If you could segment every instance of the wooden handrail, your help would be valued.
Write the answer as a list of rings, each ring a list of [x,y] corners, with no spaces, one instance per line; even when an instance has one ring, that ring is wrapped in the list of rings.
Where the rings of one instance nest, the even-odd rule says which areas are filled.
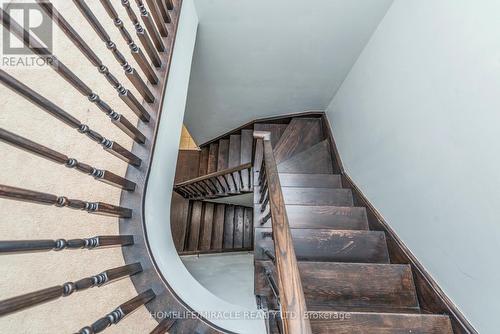
[[[306,316],[307,311],[306,304],[291,234],[284,200],[279,178],[277,167],[271,143],[270,132],[264,132],[256,131],[253,136],[257,139],[257,145],[263,146],[263,167],[260,172],[265,172],[267,183],[275,252],[275,260],[276,270],[278,277],[278,283],[282,317],[283,323],[283,329],[285,334],[293,333],[310,334],[312,333],[310,322]]]
[[[227,175],[241,170],[247,169],[252,167],[252,163],[247,163],[242,165],[226,169],[212,173],[208,174],[176,184],[175,187],[179,187],[196,183],[202,181],[210,179],[215,177]]]

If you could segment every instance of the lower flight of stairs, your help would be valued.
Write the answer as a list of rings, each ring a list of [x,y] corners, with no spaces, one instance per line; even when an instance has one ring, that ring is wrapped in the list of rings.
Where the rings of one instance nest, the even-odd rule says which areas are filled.
[[[445,315],[422,314],[410,264],[392,264],[384,232],[370,230],[365,207],[354,207],[352,189],[343,188],[341,177],[333,173],[332,151],[324,133],[320,119],[294,118],[274,143],[274,154],[277,162],[280,180],[308,311],[317,313],[311,317],[312,333],[350,333],[390,334],[413,333],[426,334],[453,333],[449,317]],[[264,219],[268,211],[261,212],[259,187],[255,186],[254,202],[255,208],[255,295],[267,297],[271,306],[278,307],[266,277],[266,270],[276,277],[271,222]],[[276,332],[277,326],[271,326]]]
[[[182,255],[206,253],[215,253],[219,252],[253,250],[253,212],[252,208],[236,205],[198,201],[190,201],[187,225],[187,230],[183,247],[179,254]]]

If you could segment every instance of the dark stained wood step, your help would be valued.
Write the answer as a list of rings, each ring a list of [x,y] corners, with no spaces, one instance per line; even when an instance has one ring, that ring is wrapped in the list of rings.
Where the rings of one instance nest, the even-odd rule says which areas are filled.
[[[199,244],[199,238],[200,234],[201,222],[203,214],[203,202],[199,201],[193,201],[191,206],[191,210],[189,220],[189,231],[186,250],[190,251],[194,251],[198,250]]]
[[[212,232],[211,243],[211,249],[222,249],[223,247],[224,226],[225,210],[225,204],[216,204],[214,210],[213,228]]]
[[[324,140],[304,151],[295,155],[289,159],[278,164],[278,169],[279,173],[295,173],[318,174],[333,174],[333,164],[330,150],[330,146],[327,140]]]
[[[217,171],[218,161],[218,154],[219,146],[217,142],[216,143],[212,143],[209,147],[208,164],[207,174],[213,173]]]
[[[224,249],[233,248],[234,242],[234,221],[235,209],[234,205],[226,205],[225,211],[224,224],[223,243],[223,247]]]
[[[248,163],[252,161],[253,137],[253,130],[242,130],[241,133],[241,138],[240,143],[241,141],[240,154],[240,164],[243,164]]]
[[[244,208],[240,206],[235,206],[234,221],[233,243],[233,248],[243,248],[244,223]]]
[[[198,176],[202,176],[208,174],[208,164],[209,152],[209,148],[207,147],[203,147],[200,152],[200,156],[199,167]]]
[[[335,311],[390,312],[419,313],[419,307],[410,265],[388,264],[364,264],[321,262],[299,262],[299,270],[308,310]],[[266,267],[274,272],[274,265],[269,261],[255,261],[256,273],[255,294],[271,295],[264,273]]]
[[[229,145],[228,164],[228,168],[236,167],[240,165],[241,155],[241,136],[239,135],[231,135],[229,141]]]
[[[275,158],[277,164],[289,159],[293,156],[313,146],[323,140],[323,131],[321,121],[319,118],[293,118],[273,150]]]
[[[292,229],[297,228],[321,228],[345,230],[368,230],[368,221],[366,212],[366,208],[362,207],[321,206],[313,206],[287,205],[286,208],[290,226]]]
[[[280,183],[282,187],[299,187],[322,188],[342,188],[341,178],[340,175],[328,174],[305,174],[293,173],[295,174],[287,173],[279,173]]]
[[[352,191],[348,189],[320,188],[309,188],[287,187],[282,187],[284,199],[286,205],[312,205],[323,206],[327,205],[340,206],[353,206],[353,200]]]
[[[291,229],[310,228],[348,230],[369,230],[368,221],[366,212],[366,208],[362,207],[319,206],[286,205],[286,207],[289,224]],[[269,221],[264,224],[258,226],[267,227],[271,227],[271,222]],[[262,214],[259,214],[256,219],[261,218]],[[261,209],[257,209],[258,214]]]
[[[288,126],[288,124],[279,124],[265,123],[261,123],[259,124],[255,124],[254,126],[254,130],[259,131],[267,131],[271,133],[271,143],[273,147],[276,147],[276,145],[280,139],[284,132]]]
[[[217,171],[223,170],[228,168],[229,158],[229,140],[227,139],[221,139],[220,141],[219,139],[218,150],[218,156]]]
[[[201,228],[200,238],[199,245],[198,249],[203,251],[211,249],[211,244],[213,224],[214,212],[214,204],[209,202],[205,202],[203,206],[203,216]]]
[[[254,232],[253,223],[253,209],[251,208],[245,208],[244,211],[244,226],[243,243],[243,247],[246,248],[252,247],[253,243],[253,236]]]
[[[390,313],[330,312],[317,312],[319,313],[310,315],[310,320],[313,333],[318,334],[451,334],[453,333],[449,317],[444,315],[430,315],[412,314]]]
[[[323,262],[327,261],[336,262],[365,263],[389,263],[390,261],[384,232],[372,231],[344,231],[325,229],[292,229],[291,232],[296,256],[299,261],[310,261]],[[264,253],[265,248],[274,251],[272,238],[268,235],[272,232],[272,228],[256,228],[255,233],[255,260],[270,260]]]

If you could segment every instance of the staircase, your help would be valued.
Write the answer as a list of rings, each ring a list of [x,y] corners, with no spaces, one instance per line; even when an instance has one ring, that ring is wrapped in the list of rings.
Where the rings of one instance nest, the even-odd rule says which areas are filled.
[[[167,122],[160,122],[162,114],[170,112],[163,104],[183,0],[88,1],[77,0],[55,4],[39,0],[39,8],[50,17],[61,38],[68,44],[68,53],[52,54],[33,34],[9,16],[7,6],[0,10],[1,24],[37,56],[49,59],[46,72],[14,73],[10,68],[0,69],[0,82],[6,96],[5,115],[0,132],[0,141],[10,147],[3,166],[8,184],[0,184],[1,206],[9,233],[0,245],[6,280],[0,302],[1,327],[6,332],[77,332],[83,334],[107,332],[132,333],[226,333],[230,331],[215,324],[215,319],[185,316],[194,309],[165,277],[176,273],[169,265],[179,261],[174,248],[153,247],[151,232],[165,229],[147,229],[145,214],[146,197],[157,137]],[[253,121],[205,144],[181,158],[171,204],[172,233],[179,255],[253,250],[255,265],[255,295],[262,310],[271,314],[268,333],[372,333],[377,334],[426,333],[474,333],[461,315],[389,229],[382,224],[341,167],[324,113],[306,113]],[[253,208],[235,202],[239,195],[253,197]],[[288,319],[286,312],[308,311],[309,318]],[[154,253],[166,249],[175,261],[169,262]],[[153,317],[153,313],[168,313],[166,318]],[[15,103],[9,95],[11,91],[19,96]],[[15,206],[2,200],[24,202]],[[26,166],[28,173],[15,173]]]
[[[320,118],[294,118],[283,131],[275,131],[273,150],[278,172],[303,291],[308,311],[316,314],[309,322],[313,333],[369,333],[373,334],[402,333],[453,333],[449,316],[428,314],[421,309],[411,267],[407,264],[392,263],[384,231],[370,230],[366,208],[354,206],[352,189],[344,188],[341,176],[334,174],[334,157]],[[258,184],[255,188],[255,294],[268,299],[268,304],[278,308],[279,303],[269,279],[278,281],[275,262],[277,257],[273,245],[272,219],[268,207],[268,187],[264,177],[262,189]],[[279,324],[271,326],[276,333],[283,328]],[[270,124],[258,128],[269,128]],[[260,178],[257,172],[254,179]]]
[[[244,206],[199,201],[190,201],[190,205],[187,226],[187,231],[184,242],[184,247],[178,254],[183,255],[236,251],[251,251],[253,248],[253,209]]]
[[[252,188],[251,169],[252,152],[253,144],[253,130],[244,129],[236,133],[205,145],[201,149],[199,157],[199,164],[198,173],[199,177],[188,181],[176,184],[174,189],[180,194],[186,198],[193,199],[211,199],[251,192]]]

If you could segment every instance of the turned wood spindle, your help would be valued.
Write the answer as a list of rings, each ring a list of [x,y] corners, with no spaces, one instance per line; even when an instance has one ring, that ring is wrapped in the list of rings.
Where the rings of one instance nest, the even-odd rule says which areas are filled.
[[[160,57],[157,52],[162,52],[166,49],[164,44],[161,38],[157,40],[152,41],[147,31],[141,25],[137,16],[132,8],[129,0],[121,0],[122,5],[125,9],[129,18],[134,26],[136,31],[136,34],[144,47],[146,51],[156,67],[160,67],[162,63]]]
[[[104,137],[95,131],[90,129],[88,125],[82,123],[77,119],[47,99],[8,74],[0,68],[0,82],[18,94],[22,96],[40,108],[72,128],[76,129],[80,133],[84,134],[89,138],[103,147],[103,149],[126,162],[139,167],[141,163],[141,159],[117,143],[110,140]]]
[[[113,20],[114,24],[118,29],[122,37],[129,47],[132,55],[135,60],[143,72],[151,83],[156,84],[159,82],[158,76],[156,74],[153,68],[142,51],[142,49],[137,45],[129,32],[126,28],[123,22],[118,15],[110,0],[100,0],[101,4],[105,9],[109,17]],[[155,66],[160,67],[159,57],[152,59]]]
[[[124,87],[118,80],[109,70],[107,66],[105,66],[101,60],[92,49],[77,32],[54,7],[53,5],[45,0],[36,0],[40,6],[47,14],[61,29],[64,33],[82,53],[98,70],[114,88],[117,92],[120,98],[142,121],[147,122],[152,118],[148,112],[131,91]]]
[[[89,213],[124,218],[130,218],[133,210],[101,202],[90,202],[68,198],[63,196],[58,196],[51,194],[34,191],[5,185],[0,185],[0,198],[4,198],[8,199],[48,205],[53,205],[57,207],[66,207],[77,210],[83,210]]]
[[[65,166],[69,168],[73,168],[81,172],[94,177],[95,179],[113,186],[129,191],[135,190],[136,185],[135,183],[106,170],[98,169],[87,164],[78,161],[63,154],[39,144],[17,135],[4,129],[0,128],[0,140],[21,149],[44,158],[51,161]]]
[[[152,17],[155,22],[162,37],[167,37],[168,35],[168,30],[166,25],[166,21],[164,20],[159,7],[158,3],[156,1],[158,0],[146,0],[148,6]],[[142,0],[135,0],[137,1],[141,1],[142,3]]]
[[[126,316],[134,311],[141,306],[153,300],[156,296],[152,289],[146,291],[131,299],[117,307],[117,308],[102,318],[98,320],[91,325],[83,328],[78,331],[78,334],[91,334],[100,333],[108,327],[119,322]]]
[[[111,269],[90,277],[84,278],[75,282],[67,282],[61,285],[54,286],[46,289],[40,290],[19,296],[0,301],[0,316],[8,314],[38,305],[62,297],[67,297],[75,292],[85,290],[94,287],[99,287],[107,283],[111,282],[120,278],[133,275],[142,271],[142,267],[140,263],[131,264]]]
[[[132,235],[118,235],[116,236],[98,236],[90,238],[80,239],[72,239],[68,240],[64,239],[50,240],[10,240],[0,241],[0,253],[16,253],[46,251],[54,250],[55,251],[60,251],[66,249],[88,249],[90,250],[95,248],[117,246],[126,246],[134,244],[134,239]]]
[[[122,67],[127,77],[141,95],[148,103],[152,103],[155,101],[155,97],[146,83],[139,75],[135,69],[128,63],[125,57],[118,49],[115,43],[111,39],[105,29],[93,13],[84,0],[73,0],[73,2],[77,7],[81,13],[92,27],[99,37],[106,45],[107,49],[111,52],[117,61]]]
[[[116,112],[105,102],[75,74],[68,68],[56,57],[27,31],[16,22],[10,18],[6,11],[0,8],[0,16],[3,26],[24,42],[25,46],[29,48],[34,53],[41,56],[47,57],[47,62],[53,70],[57,73],[83,95],[87,97],[89,101],[93,103],[104,113],[108,116],[114,125],[115,125],[137,142],[141,144],[145,142],[145,136],[127,119],[122,115]]]

